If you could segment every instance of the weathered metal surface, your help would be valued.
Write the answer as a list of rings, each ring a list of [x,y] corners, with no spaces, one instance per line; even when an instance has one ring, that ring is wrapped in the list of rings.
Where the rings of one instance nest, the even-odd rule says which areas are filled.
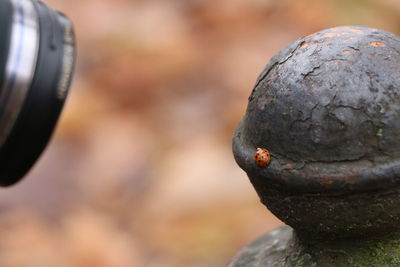
[[[227,267],[266,267],[270,266],[277,267],[374,267],[396,267],[400,266],[400,236],[387,236],[377,239],[366,239],[338,240],[331,242],[305,242],[296,236],[296,233],[289,227],[282,227],[260,238],[243,248]]]
[[[261,200],[276,216],[295,229],[297,236],[302,240],[316,242],[366,238],[377,238],[392,232],[400,232],[400,55],[400,37],[382,30],[360,27],[338,27],[319,32],[299,40],[285,48],[273,58],[259,77],[249,99],[247,111],[237,129],[233,139],[233,150],[237,163],[247,173]],[[271,158],[269,164],[265,166],[259,164],[254,156],[258,148],[267,150]]]
[[[272,59],[260,76],[250,97],[247,111],[236,133],[234,140],[234,154],[239,165],[250,174],[263,175],[296,191],[303,192],[338,191],[362,191],[378,187],[393,186],[393,173],[400,174],[400,74],[400,37],[384,31],[360,27],[339,27],[320,32],[304,38],[285,48]],[[260,171],[254,163],[252,156],[257,148],[266,148],[271,152],[272,160],[269,168]],[[400,182],[399,174],[396,181]]]
[[[242,266],[250,267],[273,266],[284,266],[285,260],[288,255],[290,245],[290,241],[292,238],[292,229],[288,227],[284,227],[276,230],[268,234],[263,236],[245,247],[241,250],[228,266],[229,267],[244,267]]]

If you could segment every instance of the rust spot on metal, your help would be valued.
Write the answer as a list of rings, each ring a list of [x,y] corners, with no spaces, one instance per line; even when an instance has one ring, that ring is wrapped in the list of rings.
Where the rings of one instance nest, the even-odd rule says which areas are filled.
[[[332,179],[328,178],[319,178],[318,181],[320,184],[325,185],[329,185],[333,184],[334,181]]]
[[[358,176],[356,175],[357,174],[351,171],[350,171],[348,172],[347,173],[347,177],[346,175],[345,181],[350,184],[353,184],[357,182],[358,180]]]
[[[336,36],[337,36],[337,34],[333,32],[328,32],[324,34],[323,35],[323,36],[321,37],[331,39],[332,38]]]
[[[346,177],[345,181],[350,184],[353,184],[357,182],[358,178],[355,176],[348,176],[350,177]]]
[[[351,27],[350,31],[354,33],[360,34],[364,34],[364,31],[363,31],[359,29],[352,29]]]
[[[357,39],[357,37],[355,36],[351,36],[353,37],[348,38],[343,41],[344,43],[352,40]]]
[[[346,31],[334,31],[336,32],[330,31],[332,32],[328,32],[322,35],[322,38],[331,39],[335,37],[339,37],[341,36],[350,34],[352,32]]]
[[[386,46],[381,42],[371,42],[370,45],[376,47],[381,47]]]
[[[342,53],[345,54],[351,54],[351,51],[349,50],[343,50]]]
[[[284,168],[287,169],[293,169],[294,168],[294,164],[292,163],[288,163],[284,165]]]
[[[300,48],[301,46],[301,48],[305,48],[318,43],[319,42],[315,42],[314,41],[310,42],[308,42],[301,44]]]

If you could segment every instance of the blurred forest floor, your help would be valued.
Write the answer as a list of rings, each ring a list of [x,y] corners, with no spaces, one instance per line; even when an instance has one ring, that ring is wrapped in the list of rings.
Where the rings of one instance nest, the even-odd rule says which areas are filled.
[[[247,105],[247,98],[258,75],[271,56],[296,39],[327,27],[350,24],[382,28],[396,33],[400,32],[400,2],[396,0],[319,1],[315,0],[222,0],[218,1],[206,0],[48,0],[50,5],[68,14],[75,23],[79,48],[77,71],[71,94],[51,145],[30,174],[19,184],[9,189],[2,189],[0,195],[0,266],[74,266],[78,267],[173,266],[225,266],[243,245],[282,224],[260,204],[246,176],[235,163],[231,151],[231,136]]]

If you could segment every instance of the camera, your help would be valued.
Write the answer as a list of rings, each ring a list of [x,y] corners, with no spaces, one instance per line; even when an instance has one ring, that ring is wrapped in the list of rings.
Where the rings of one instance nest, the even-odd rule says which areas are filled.
[[[72,23],[65,15],[52,9],[42,2],[37,0],[0,0],[0,186],[9,186],[19,181],[30,169],[44,150],[50,138],[60,114],[71,84],[76,57],[75,38]]]

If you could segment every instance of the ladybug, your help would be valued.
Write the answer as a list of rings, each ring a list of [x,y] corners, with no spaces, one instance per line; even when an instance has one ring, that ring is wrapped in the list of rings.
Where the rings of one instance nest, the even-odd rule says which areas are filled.
[[[254,159],[256,163],[256,165],[262,168],[266,167],[270,162],[271,159],[269,151],[266,149],[261,148],[257,148],[257,150],[254,155]]]

